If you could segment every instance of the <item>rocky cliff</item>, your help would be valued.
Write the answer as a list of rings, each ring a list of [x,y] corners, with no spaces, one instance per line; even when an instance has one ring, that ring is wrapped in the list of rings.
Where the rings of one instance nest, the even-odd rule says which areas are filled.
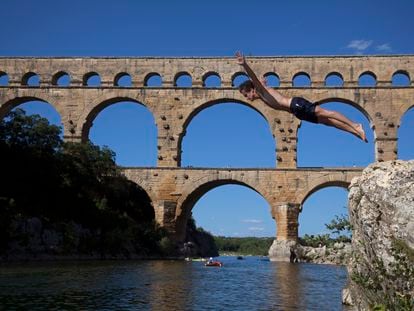
[[[359,178],[355,178],[350,185],[349,202],[350,221],[353,227],[352,245],[353,253],[348,269],[351,280],[349,287],[349,292],[353,303],[358,310],[368,310],[376,306],[389,310],[414,310],[414,186],[414,161],[389,161],[391,162],[376,163],[367,167]]]

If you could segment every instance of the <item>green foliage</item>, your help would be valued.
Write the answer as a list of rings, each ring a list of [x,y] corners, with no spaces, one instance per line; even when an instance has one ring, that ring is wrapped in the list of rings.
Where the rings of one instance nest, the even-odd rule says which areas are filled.
[[[351,242],[351,235],[352,227],[349,221],[348,216],[341,214],[340,216],[336,215],[334,220],[333,218],[329,224],[325,224],[325,226],[332,234],[314,235],[310,235],[306,234],[302,237],[299,238],[299,242],[301,245],[315,247],[323,246],[332,247],[335,243],[340,242],[347,243]]]
[[[364,268],[358,270],[351,275],[352,280],[358,285],[364,289],[363,293],[369,303],[376,310],[414,310],[414,298],[412,294],[414,290],[414,264],[413,255],[414,251],[410,248],[402,240],[394,240],[391,249],[391,254],[394,260],[386,266],[381,258],[375,258],[374,262],[370,263],[365,262],[361,257],[354,255],[354,259],[357,265]]]
[[[148,196],[143,190],[123,176],[115,163],[115,153],[106,147],[102,148],[91,143],[64,143],[60,136],[60,128],[49,124],[47,120],[38,116],[27,116],[23,110],[17,109],[8,114],[0,123],[0,152],[2,156],[0,182],[0,250],[4,252],[11,237],[11,223],[18,218],[38,217],[47,222],[58,224],[73,222],[99,233],[99,241],[87,238],[88,245],[115,253],[127,248],[122,240],[127,240],[134,245],[136,250],[145,250],[145,252],[158,252],[158,242],[164,234],[154,226],[154,211]],[[74,233],[69,228],[61,227],[64,247],[68,252],[76,245]]]
[[[243,255],[253,255],[264,256],[268,255],[268,251],[270,247],[274,240],[274,238],[266,237],[267,238],[248,237],[238,238],[232,237],[228,237],[218,236],[214,238],[219,252],[231,253]]]
[[[351,233],[352,227],[348,218],[348,216],[341,214],[340,216],[336,215],[334,220],[333,218],[329,224],[325,224],[326,228],[331,231],[332,231],[333,234],[337,234],[338,235],[344,232],[346,233],[344,234],[350,235]]]

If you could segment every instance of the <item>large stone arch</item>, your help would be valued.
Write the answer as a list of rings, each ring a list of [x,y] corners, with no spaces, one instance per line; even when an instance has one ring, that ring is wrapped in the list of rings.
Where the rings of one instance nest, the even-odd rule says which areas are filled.
[[[65,115],[65,110],[62,106],[55,103],[55,98],[52,98],[43,93],[42,97],[35,95],[29,95],[14,97],[9,96],[1,106],[0,104],[0,119],[2,119],[12,110],[16,107],[22,104],[32,101],[39,101],[48,104],[54,108],[59,115],[62,121],[62,127],[63,125],[63,118]]]
[[[271,200],[260,187],[260,185],[252,185],[245,181],[239,180],[225,176],[224,175],[221,179],[218,175],[216,179],[212,179],[210,176],[201,179],[191,185],[191,187],[187,187],[183,192],[180,198],[177,203],[177,207],[176,211],[175,220],[176,230],[175,230],[177,239],[180,240],[184,239],[185,231],[185,227],[189,216],[196,202],[205,194],[211,190],[220,186],[227,185],[237,185],[244,186],[256,192],[262,196],[269,204],[271,204]]]
[[[64,117],[66,114],[64,109],[62,106],[55,104],[54,100],[48,96],[41,98],[38,96],[20,96],[16,97],[11,97],[7,98],[3,105],[0,105],[0,121],[14,108],[25,103],[32,101],[38,101],[50,105],[56,111],[60,118],[60,125],[64,134],[65,130],[65,126]]]
[[[155,121],[158,119],[156,117],[150,106],[144,104],[141,100],[134,98],[126,96],[108,96],[108,98],[100,98],[93,103],[84,110],[80,118],[80,122],[78,125],[79,131],[81,134],[81,141],[84,142],[89,139],[89,133],[94,121],[100,112],[106,108],[117,103],[126,101],[135,103],[143,106],[147,108],[153,116]]]
[[[348,189],[349,185],[350,185],[350,181],[346,180],[329,180],[327,181],[323,181],[317,185],[313,185],[313,188],[309,189],[307,193],[302,194],[299,198],[299,202],[302,207],[304,203],[312,194],[313,194],[322,189],[329,187],[339,187],[343,188]]]
[[[131,181],[138,187],[145,191],[149,198],[153,207],[156,221],[160,224],[162,224],[162,219],[159,218],[160,213],[157,210],[156,206],[158,198],[158,195],[154,192],[150,182],[148,180],[145,175],[135,171],[136,170],[125,169],[124,168],[123,173],[126,178]]]
[[[331,102],[337,102],[346,104],[351,106],[355,108],[365,116],[371,125],[374,119],[366,109],[365,109],[360,105],[351,99],[338,97],[323,97],[315,100],[315,102],[319,105],[320,105]]]
[[[238,98],[234,98],[222,97],[223,98],[218,98],[205,102],[200,102],[195,104],[196,108],[192,110],[189,110],[185,116],[183,116],[184,121],[178,135],[177,148],[178,166],[181,166],[181,161],[182,145],[183,139],[186,134],[187,128],[196,115],[200,113],[204,110],[213,106],[221,104],[232,103],[239,104],[250,108],[260,114],[264,119],[268,125],[271,130],[272,128],[272,123],[270,122],[271,118],[269,114],[266,110],[261,107],[257,107],[249,103]],[[274,134],[272,133],[273,138],[275,138]],[[275,143],[276,146],[276,140]]]

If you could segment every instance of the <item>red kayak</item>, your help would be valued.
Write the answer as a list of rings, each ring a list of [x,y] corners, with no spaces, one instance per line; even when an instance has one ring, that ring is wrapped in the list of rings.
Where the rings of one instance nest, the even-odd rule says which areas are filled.
[[[222,267],[223,265],[223,263],[219,261],[208,261],[210,262],[206,262],[205,265],[205,266],[209,266]]]

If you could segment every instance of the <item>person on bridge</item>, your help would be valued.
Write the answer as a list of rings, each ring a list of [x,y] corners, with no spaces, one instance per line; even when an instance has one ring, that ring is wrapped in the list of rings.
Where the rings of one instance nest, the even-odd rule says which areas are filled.
[[[339,112],[327,110],[314,103],[312,103],[301,97],[286,97],[274,89],[268,86],[265,78],[259,79],[257,76],[248,64],[244,56],[241,52],[236,52],[237,63],[243,67],[250,79],[244,82],[238,87],[243,96],[252,101],[257,99],[261,99],[266,104],[274,109],[283,110],[291,113],[301,120],[305,120],[314,123],[319,123],[334,127],[352,134],[364,141],[368,143],[362,124],[353,122]]]

